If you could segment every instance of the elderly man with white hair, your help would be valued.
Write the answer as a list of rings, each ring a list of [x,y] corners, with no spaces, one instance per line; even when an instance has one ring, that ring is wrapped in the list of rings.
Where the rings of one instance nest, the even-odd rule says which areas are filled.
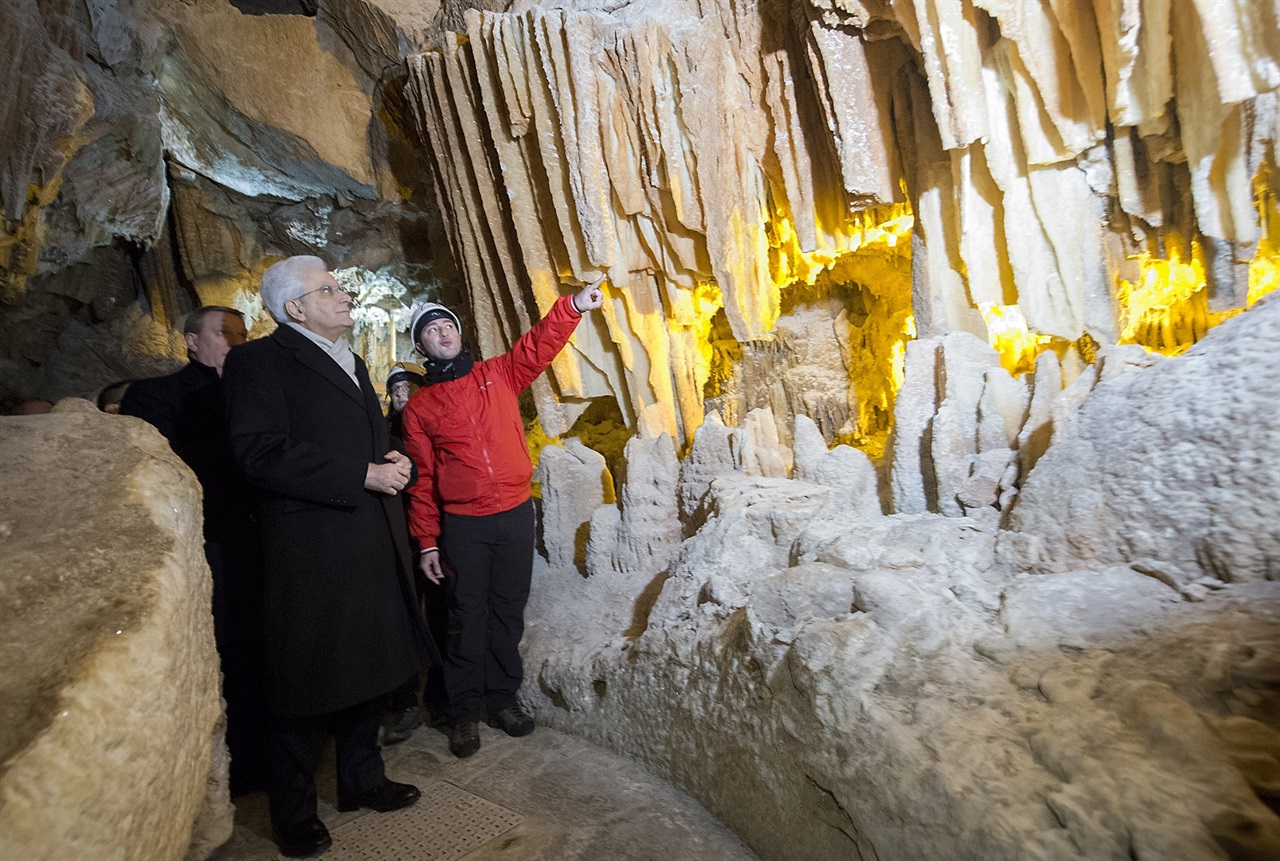
[[[318,257],[298,256],[276,263],[263,274],[262,301],[279,326],[270,336],[234,348],[226,358],[224,374],[232,448],[238,468],[257,489],[265,562],[263,621],[269,701],[272,711],[269,805],[274,837],[285,857],[321,854],[332,842],[317,814],[315,774],[325,740],[331,732],[336,739],[338,810],[393,810],[412,805],[420,795],[416,787],[387,780],[377,740],[386,694],[438,657],[418,607],[400,492],[416,477],[410,459],[391,448],[379,401],[364,364],[347,345],[352,300]]]

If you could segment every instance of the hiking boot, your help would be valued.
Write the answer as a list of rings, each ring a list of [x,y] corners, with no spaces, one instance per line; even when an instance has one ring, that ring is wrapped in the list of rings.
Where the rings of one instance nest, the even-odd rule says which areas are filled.
[[[517,705],[499,710],[488,717],[488,724],[492,727],[502,729],[509,737],[521,737],[526,736],[533,732],[536,726],[534,720]]]
[[[479,749],[481,744],[477,722],[471,721],[456,723],[451,729],[449,743],[451,752],[458,758],[466,758],[474,754]]]

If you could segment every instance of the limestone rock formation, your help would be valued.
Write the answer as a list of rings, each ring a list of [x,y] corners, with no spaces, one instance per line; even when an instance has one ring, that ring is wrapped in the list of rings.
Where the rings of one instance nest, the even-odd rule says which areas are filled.
[[[1268,142],[1274,140],[1279,34],[1275,18],[1250,7],[1215,14],[1212,2],[1173,4],[913,0],[889,4],[798,1],[787,3],[513,3],[503,12],[470,11],[459,37],[409,61],[411,96],[436,159],[447,229],[466,264],[468,291],[497,348],[527,323],[527,307],[543,310],[567,283],[582,283],[605,271],[612,285],[605,335],[587,331],[554,370],[557,403],[538,400],[544,428],[566,429],[565,401],[610,395],[629,419],[650,411],[676,439],[686,440],[702,422],[706,382],[717,374],[698,345],[718,314],[745,351],[783,335],[787,295],[813,286],[871,285],[879,302],[863,313],[885,331],[866,348],[888,352],[915,331],[930,337],[966,331],[1003,346],[1008,369],[1028,364],[1024,346],[1087,340],[1107,346],[1122,338],[1122,280],[1137,281],[1139,257],[1201,258],[1210,307],[1243,308],[1254,280],[1247,270],[1266,219],[1251,213],[1254,182],[1269,184]],[[943,464],[940,504],[950,509],[964,469]],[[903,217],[913,226],[909,271],[884,265],[909,244],[897,242]],[[887,296],[908,286],[915,319],[900,319]],[[741,411],[769,405],[788,427],[800,397],[783,412],[765,393]],[[858,414],[853,433],[878,434],[870,415]],[[891,382],[895,370],[886,363],[869,376]],[[821,397],[826,383],[809,380],[809,398]],[[1194,205],[1173,204],[1174,186]],[[512,309],[495,296],[521,297]]]
[[[1268,301],[1224,325],[1187,355],[1154,363],[1118,356],[1032,470],[1008,531],[989,518],[898,513],[851,505],[840,474],[821,471],[829,456],[812,421],[797,421],[795,478],[749,475],[736,455],[744,432],[711,420],[700,431],[681,471],[682,511],[702,517],[664,571],[652,581],[612,571],[608,585],[541,566],[531,604],[525,663],[537,686],[525,691],[541,720],[635,756],[697,797],[765,858],[1071,859],[1264,858],[1280,853],[1280,819],[1271,807],[1280,753],[1280,584],[1275,567],[1280,538],[1266,513],[1277,508],[1275,383],[1264,344],[1275,342],[1279,302]],[[985,371],[970,372],[971,440],[981,422]],[[1014,445],[1027,426],[1001,421],[997,443]],[[1061,396],[1055,366],[1045,363],[1036,381]],[[1038,392],[1032,436],[1041,436],[1047,410]],[[547,547],[570,539],[547,532]],[[584,609],[600,621],[584,627]]]
[[[114,379],[163,373],[182,359],[181,318],[200,303],[243,309],[256,336],[271,330],[255,291],[262,269],[286,254],[319,253],[361,300],[354,343],[375,374],[408,354],[408,307],[424,297],[456,306],[478,355],[502,352],[559,296],[605,274],[607,300],[531,390],[543,448],[542,545],[527,640],[532,702],[542,718],[625,751],[688,788],[768,858],[1273,858],[1276,736],[1276,391],[1270,368],[1280,241],[1277,166],[1280,18],[1268,4],[1214,0],[551,0],[326,0],[265,5],[215,0],[12,0],[0,6],[0,39],[12,71],[0,83],[0,399],[88,395]],[[109,512],[151,505],[110,495],[122,483],[164,495],[148,476],[177,466],[141,432],[71,414],[53,419],[61,439],[93,439],[104,456],[85,495]],[[204,767],[210,723],[202,652],[176,670],[202,720],[193,742],[162,721],[154,730],[168,761]],[[198,804],[189,786],[151,784],[178,807],[143,844],[173,858]],[[590,451],[580,422],[608,411],[634,435],[624,458]],[[199,550],[185,545],[121,570],[159,584]],[[141,617],[200,638],[192,610],[161,602]],[[49,728],[22,740],[22,756],[43,757],[66,725],[38,708]],[[143,514],[184,535],[195,501]],[[114,544],[51,572],[134,559]],[[53,765],[23,773],[7,759],[0,780],[57,781]],[[0,516],[29,522],[38,506],[10,494]],[[112,818],[104,840],[157,820]],[[3,795],[2,816],[31,797]]]
[[[1127,564],[1141,559],[1156,560],[1176,570],[1231,582],[1280,578],[1280,527],[1274,514],[1280,507],[1280,386],[1275,374],[1273,349],[1280,336],[1280,302],[1268,298],[1246,315],[1229,320],[1183,356],[1097,383],[1064,433],[1058,436],[1029,477],[1012,515],[1011,528],[1040,536],[1044,540],[1042,564],[1050,571],[1086,565]]]
[[[1248,5],[1215,14],[1212,0],[1174,4],[978,0],[835,3],[824,0],[653,3],[354,0],[272,5],[268,15],[221,0],[66,5],[19,0],[0,11],[18,71],[0,93],[0,113],[13,119],[0,179],[5,216],[0,329],[35,328],[48,336],[40,353],[10,348],[0,356],[8,396],[87,394],[113,380],[97,365],[72,384],[41,368],[69,324],[108,327],[122,308],[135,307],[172,330],[197,303],[230,304],[261,321],[255,288],[263,267],[284,254],[320,252],[362,298],[356,343],[376,372],[408,356],[407,309],[418,298],[465,300],[480,353],[502,351],[560,294],[604,272],[611,301],[533,390],[541,426],[554,437],[567,432],[593,399],[611,399],[632,429],[647,421],[684,447],[712,408],[734,424],[754,408],[771,408],[785,438],[796,414],[812,416],[828,441],[855,444],[877,460],[885,448],[907,340],[968,332],[996,346],[1008,371],[1028,371],[1042,351],[1137,340],[1174,351],[1269,287],[1252,262],[1274,258],[1274,163],[1277,21]],[[1194,282],[1173,300],[1145,289],[1151,268],[1188,269]],[[156,355],[149,342],[127,343],[102,363],[141,376]],[[903,504],[953,510],[966,466],[944,467],[941,501]],[[967,509],[985,511],[998,456],[987,454]]]
[[[232,829],[217,658],[210,607],[212,583],[204,556],[198,484],[155,429],[136,419],[103,416],[88,402],[67,400],[51,415],[0,419],[0,705],[0,858],[59,860],[73,858],[203,859],[228,837]]]
[[[402,335],[415,296],[456,300],[449,261],[432,251],[439,238],[429,180],[402,93],[405,54],[426,49],[443,20],[439,4],[324,3],[323,13],[250,14],[223,0],[44,4],[19,0],[0,9],[0,36],[16,62],[0,91],[0,112],[10,133],[0,145],[0,199],[5,211],[0,269],[0,397],[91,396],[106,383],[157,373],[157,360],[184,352],[157,348],[156,338],[121,338],[116,318],[139,311],[164,330],[179,331],[184,315],[199,304],[224,304],[243,310],[251,323],[266,318],[256,295],[259,274],[272,261],[289,254],[319,253],[366,302],[359,316],[358,348],[370,355],[376,377],[411,348]],[[61,347],[59,337],[79,325],[104,349],[84,367]],[[392,291],[362,289],[376,280],[397,285]]]
[[[541,500],[540,513],[542,534],[558,536],[559,540],[545,547],[551,567],[558,569],[575,568],[585,575],[588,529],[593,513],[607,502],[614,502],[614,486],[603,456],[574,439],[568,439],[563,446],[547,446],[541,450],[536,476],[540,489]],[[571,541],[562,540],[571,535]]]

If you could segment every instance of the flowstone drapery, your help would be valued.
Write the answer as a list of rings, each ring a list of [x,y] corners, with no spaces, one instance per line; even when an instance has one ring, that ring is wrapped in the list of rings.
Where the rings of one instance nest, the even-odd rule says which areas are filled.
[[[632,422],[644,413],[681,441],[701,424],[711,359],[706,332],[718,311],[743,345],[774,337],[787,292],[812,285],[869,284],[880,300],[858,316],[884,327],[866,346],[888,356],[910,336],[968,331],[998,347],[1009,370],[1028,371],[1039,349],[1116,343],[1121,282],[1140,282],[1142,255],[1197,257],[1214,311],[1244,306],[1260,231],[1254,184],[1275,134],[1275,88],[1280,82],[1276,20],[1255,4],[916,1],[893,3],[637,3],[601,9],[591,4],[514,4],[504,12],[468,11],[464,32],[438,50],[410,58],[410,96],[433,154],[437,195],[490,349],[500,348],[563,288],[606,273],[612,286],[605,330],[584,331],[553,373],[559,400],[538,399],[543,426],[558,434],[577,413],[565,403],[611,395]],[[856,258],[892,259],[910,247],[910,265],[898,270],[848,266]],[[864,412],[847,432],[865,439],[888,428]],[[910,278],[912,316],[894,317],[893,284],[904,290]],[[902,369],[888,360],[866,374],[889,380]],[[855,378],[851,404],[876,387]]]

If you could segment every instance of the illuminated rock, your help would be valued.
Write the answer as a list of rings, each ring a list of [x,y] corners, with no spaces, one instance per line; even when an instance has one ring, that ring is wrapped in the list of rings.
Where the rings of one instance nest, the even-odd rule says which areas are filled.
[[[1027,416],[1029,394],[1023,379],[1013,377],[1001,367],[987,369],[983,375],[983,385],[977,406],[976,446],[979,451],[1013,448],[1019,437],[1020,431]]]
[[[87,392],[108,379],[157,372],[183,353],[174,326],[195,301],[227,303],[259,315],[251,288],[270,259],[319,251],[364,301],[355,345],[375,367],[406,355],[404,306],[425,296],[457,307],[481,355],[502,352],[559,297],[604,274],[607,299],[531,392],[543,433],[559,438],[605,398],[636,437],[612,501],[600,458],[570,439],[544,450],[543,558],[530,610],[530,691],[540,717],[624,749],[689,788],[769,858],[1069,858],[1275,855],[1274,824],[1247,788],[1270,785],[1249,750],[1271,750],[1272,737],[1220,716],[1274,723],[1274,583],[1223,581],[1275,576],[1269,392],[1223,404],[1226,393],[1266,382],[1181,370],[1217,362],[1187,348],[1274,282],[1277,24],[1265,4],[1188,0],[810,0],[798,3],[325,0],[316,16],[244,15],[225,2],[18,3],[0,10],[0,39],[19,71],[0,86],[0,115],[18,119],[0,173],[5,210],[0,380],[7,393]],[[461,287],[436,274],[455,265]]]
[[[908,342],[906,347],[904,381],[895,401],[894,418],[893,456],[891,469],[894,512],[917,514],[937,509],[937,486],[931,450],[931,424],[939,403],[937,365],[940,351],[938,341],[931,339]]]
[[[1280,735],[1265,722],[1275,700],[1273,616],[1280,597],[1274,577],[1280,537],[1265,514],[1280,501],[1275,410],[1249,424],[1231,420],[1277,402],[1274,378],[1263,369],[1280,320],[1280,302],[1269,300],[1217,329],[1186,356],[1164,360],[1136,346],[1104,349],[1068,397],[1056,359],[1040,360],[1033,399],[997,365],[987,346],[955,338],[920,344],[919,355],[937,355],[939,388],[970,407],[974,455],[956,501],[991,513],[963,518],[852,511],[818,475],[826,447],[811,420],[796,421],[794,479],[746,475],[732,457],[734,434],[713,421],[693,444],[704,478],[689,488],[705,517],[662,578],[631,585],[639,615],[626,635],[591,651],[557,646],[580,622],[569,608],[590,589],[564,577],[536,601],[540,618],[525,645],[541,669],[539,691],[530,693],[540,719],[626,750],[686,786],[765,857],[842,858],[855,851],[882,857],[1093,858],[1131,851],[1157,858],[1184,853],[1265,857],[1280,849],[1280,819],[1262,801],[1271,790]],[[999,443],[1041,447],[1057,401],[1065,402],[1063,432],[1036,465],[1015,515],[1016,533],[995,530],[996,505],[1007,504],[1014,450]],[[1173,452],[1150,439],[1188,440]],[[955,824],[997,821],[999,830]],[[1204,553],[1176,552],[1180,541]]]
[[[740,470],[742,453],[742,430],[726,427],[718,413],[711,412],[697,432],[688,453],[681,461],[677,494],[679,515],[686,528],[686,534],[691,534],[706,520],[709,510],[709,494],[712,482],[718,476],[732,474]]]
[[[765,858],[930,857],[1089,859],[1136,851],[1140,858],[1239,853],[1263,858],[1280,848],[1280,821],[1253,790],[1267,791],[1278,734],[1263,723],[1275,695],[1271,677],[1280,654],[1269,632],[1280,593],[1274,581],[1223,586],[1190,603],[1162,581],[1127,567],[1100,567],[1038,577],[1000,561],[1018,556],[997,551],[1007,534],[980,520],[923,515],[861,516],[829,503],[830,489],[805,481],[722,473],[711,482],[704,503],[711,517],[682,547],[668,573],[610,601],[642,608],[623,638],[582,631],[581,609],[600,599],[590,580],[549,574],[525,642],[528,665],[539,667],[537,689],[525,691],[542,722],[612,745],[686,787]],[[798,468],[809,469],[813,428],[796,432]],[[1216,716],[1225,708],[1242,718],[1224,725]]]
[[[575,568],[585,575],[587,542],[592,514],[607,502],[612,503],[614,493],[612,479],[608,472],[604,457],[571,438],[562,446],[544,446],[540,452],[536,478],[541,493],[540,530],[550,566],[555,569]]]
[[[866,516],[875,516],[881,511],[876,470],[863,452],[842,444],[828,450],[823,437],[812,420],[803,415],[797,416],[793,443],[795,462],[794,474],[797,479],[811,482],[833,488],[830,504],[840,506],[842,510]]]
[[[633,437],[625,447],[626,479],[621,488],[616,517],[607,511],[608,506],[591,519],[587,569],[592,576],[606,569],[647,578],[664,569],[683,537],[677,506],[677,485],[680,467],[671,438],[665,434],[649,438]]]
[[[176,42],[156,74],[162,97],[165,146],[177,161],[224,186],[249,196],[268,195],[294,201],[317,195],[338,194],[359,198],[375,197],[377,180],[369,145],[372,82],[360,70],[347,67],[320,43],[320,35],[312,18],[299,15],[246,16],[227,3],[174,6],[167,21]]]
[[[1047,350],[1037,358],[1035,370],[1030,382],[1030,391],[1025,420],[1018,432],[1015,448],[1017,461],[1017,479],[1019,486],[1049,445],[1053,432],[1052,407],[1062,390],[1062,369],[1056,354]]]
[[[1280,333],[1280,303],[1266,299],[1248,313],[1225,322],[1184,355],[1145,367],[1106,359],[1101,377],[1065,430],[1055,429],[1053,443],[1026,481],[1012,518],[1013,528],[1041,536],[1045,541],[1043,567],[1053,571],[1076,565],[1125,563],[1144,556],[1231,582],[1280,577],[1280,530],[1272,514],[1280,500],[1280,418],[1272,347]]]
[[[1111,346],[1100,350],[1095,362],[1087,365],[1070,385],[1051,401],[1050,410],[1052,429],[1052,440],[1056,441],[1064,436],[1086,399],[1102,381],[1116,378],[1126,373],[1151,367],[1163,358],[1158,354],[1151,353],[1136,344]]]
[[[1009,359],[991,309],[1017,311],[1031,352],[1015,361],[1025,371],[1052,339],[1072,342],[1085,334],[1103,346],[1120,338],[1112,279],[1137,247],[1157,248],[1198,230],[1214,309],[1243,306],[1245,266],[1258,232],[1253,187],[1267,142],[1275,135],[1273,22],[1255,10],[1234,9],[1219,20],[1197,4],[1133,4],[1095,9],[1075,3],[919,0],[887,7],[829,3],[801,4],[789,21],[752,2],[725,8],[676,3],[656,7],[512,6],[506,13],[474,12],[467,17],[466,37],[411,60],[411,89],[436,152],[451,234],[464,253],[472,302],[487,309],[498,342],[523,326],[522,309],[504,310],[491,293],[522,294],[526,280],[539,310],[562,288],[607,270],[613,290],[603,333],[584,332],[575,352],[554,367],[559,406],[538,396],[544,427],[564,426],[556,411],[579,397],[613,395],[628,418],[649,412],[680,440],[700,424],[707,361],[696,345],[718,307],[746,353],[783,332],[785,293],[837,269],[858,249],[858,210],[909,198],[916,222],[912,245],[915,316],[925,337],[963,330],[984,336]],[[1193,192],[1195,213],[1169,206],[1168,187]],[[1175,55],[1185,68],[1212,68],[1207,75],[1172,77]],[[496,169],[477,142],[489,136],[497,152]],[[1113,200],[1132,220],[1107,223]],[[474,170],[461,170],[454,153],[466,153]],[[791,418],[769,402],[785,429]]]
[[[938,376],[941,396],[930,426],[930,455],[937,492],[938,512],[955,516],[963,514],[963,508],[956,499],[961,487],[969,476],[972,460],[979,450],[979,406],[984,390],[983,381],[988,371],[999,369],[999,358],[988,345],[966,333],[958,333],[943,337],[939,346]]]
[[[0,856],[18,859],[120,858],[204,859],[231,834],[233,812],[229,802],[218,665],[210,607],[212,582],[203,552],[199,488],[193,476],[154,429],[139,420],[105,416],[86,401],[65,400],[52,415],[0,419],[0,441],[7,455],[0,464],[0,596],[0,669],[5,718],[0,724]]]
[[[742,471],[747,475],[786,479],[792,467],[793,455],[789,447],[783,441],[773,413],[767,409],[759,408],[747,413],[743,428],[743,444],[741,452]]]

